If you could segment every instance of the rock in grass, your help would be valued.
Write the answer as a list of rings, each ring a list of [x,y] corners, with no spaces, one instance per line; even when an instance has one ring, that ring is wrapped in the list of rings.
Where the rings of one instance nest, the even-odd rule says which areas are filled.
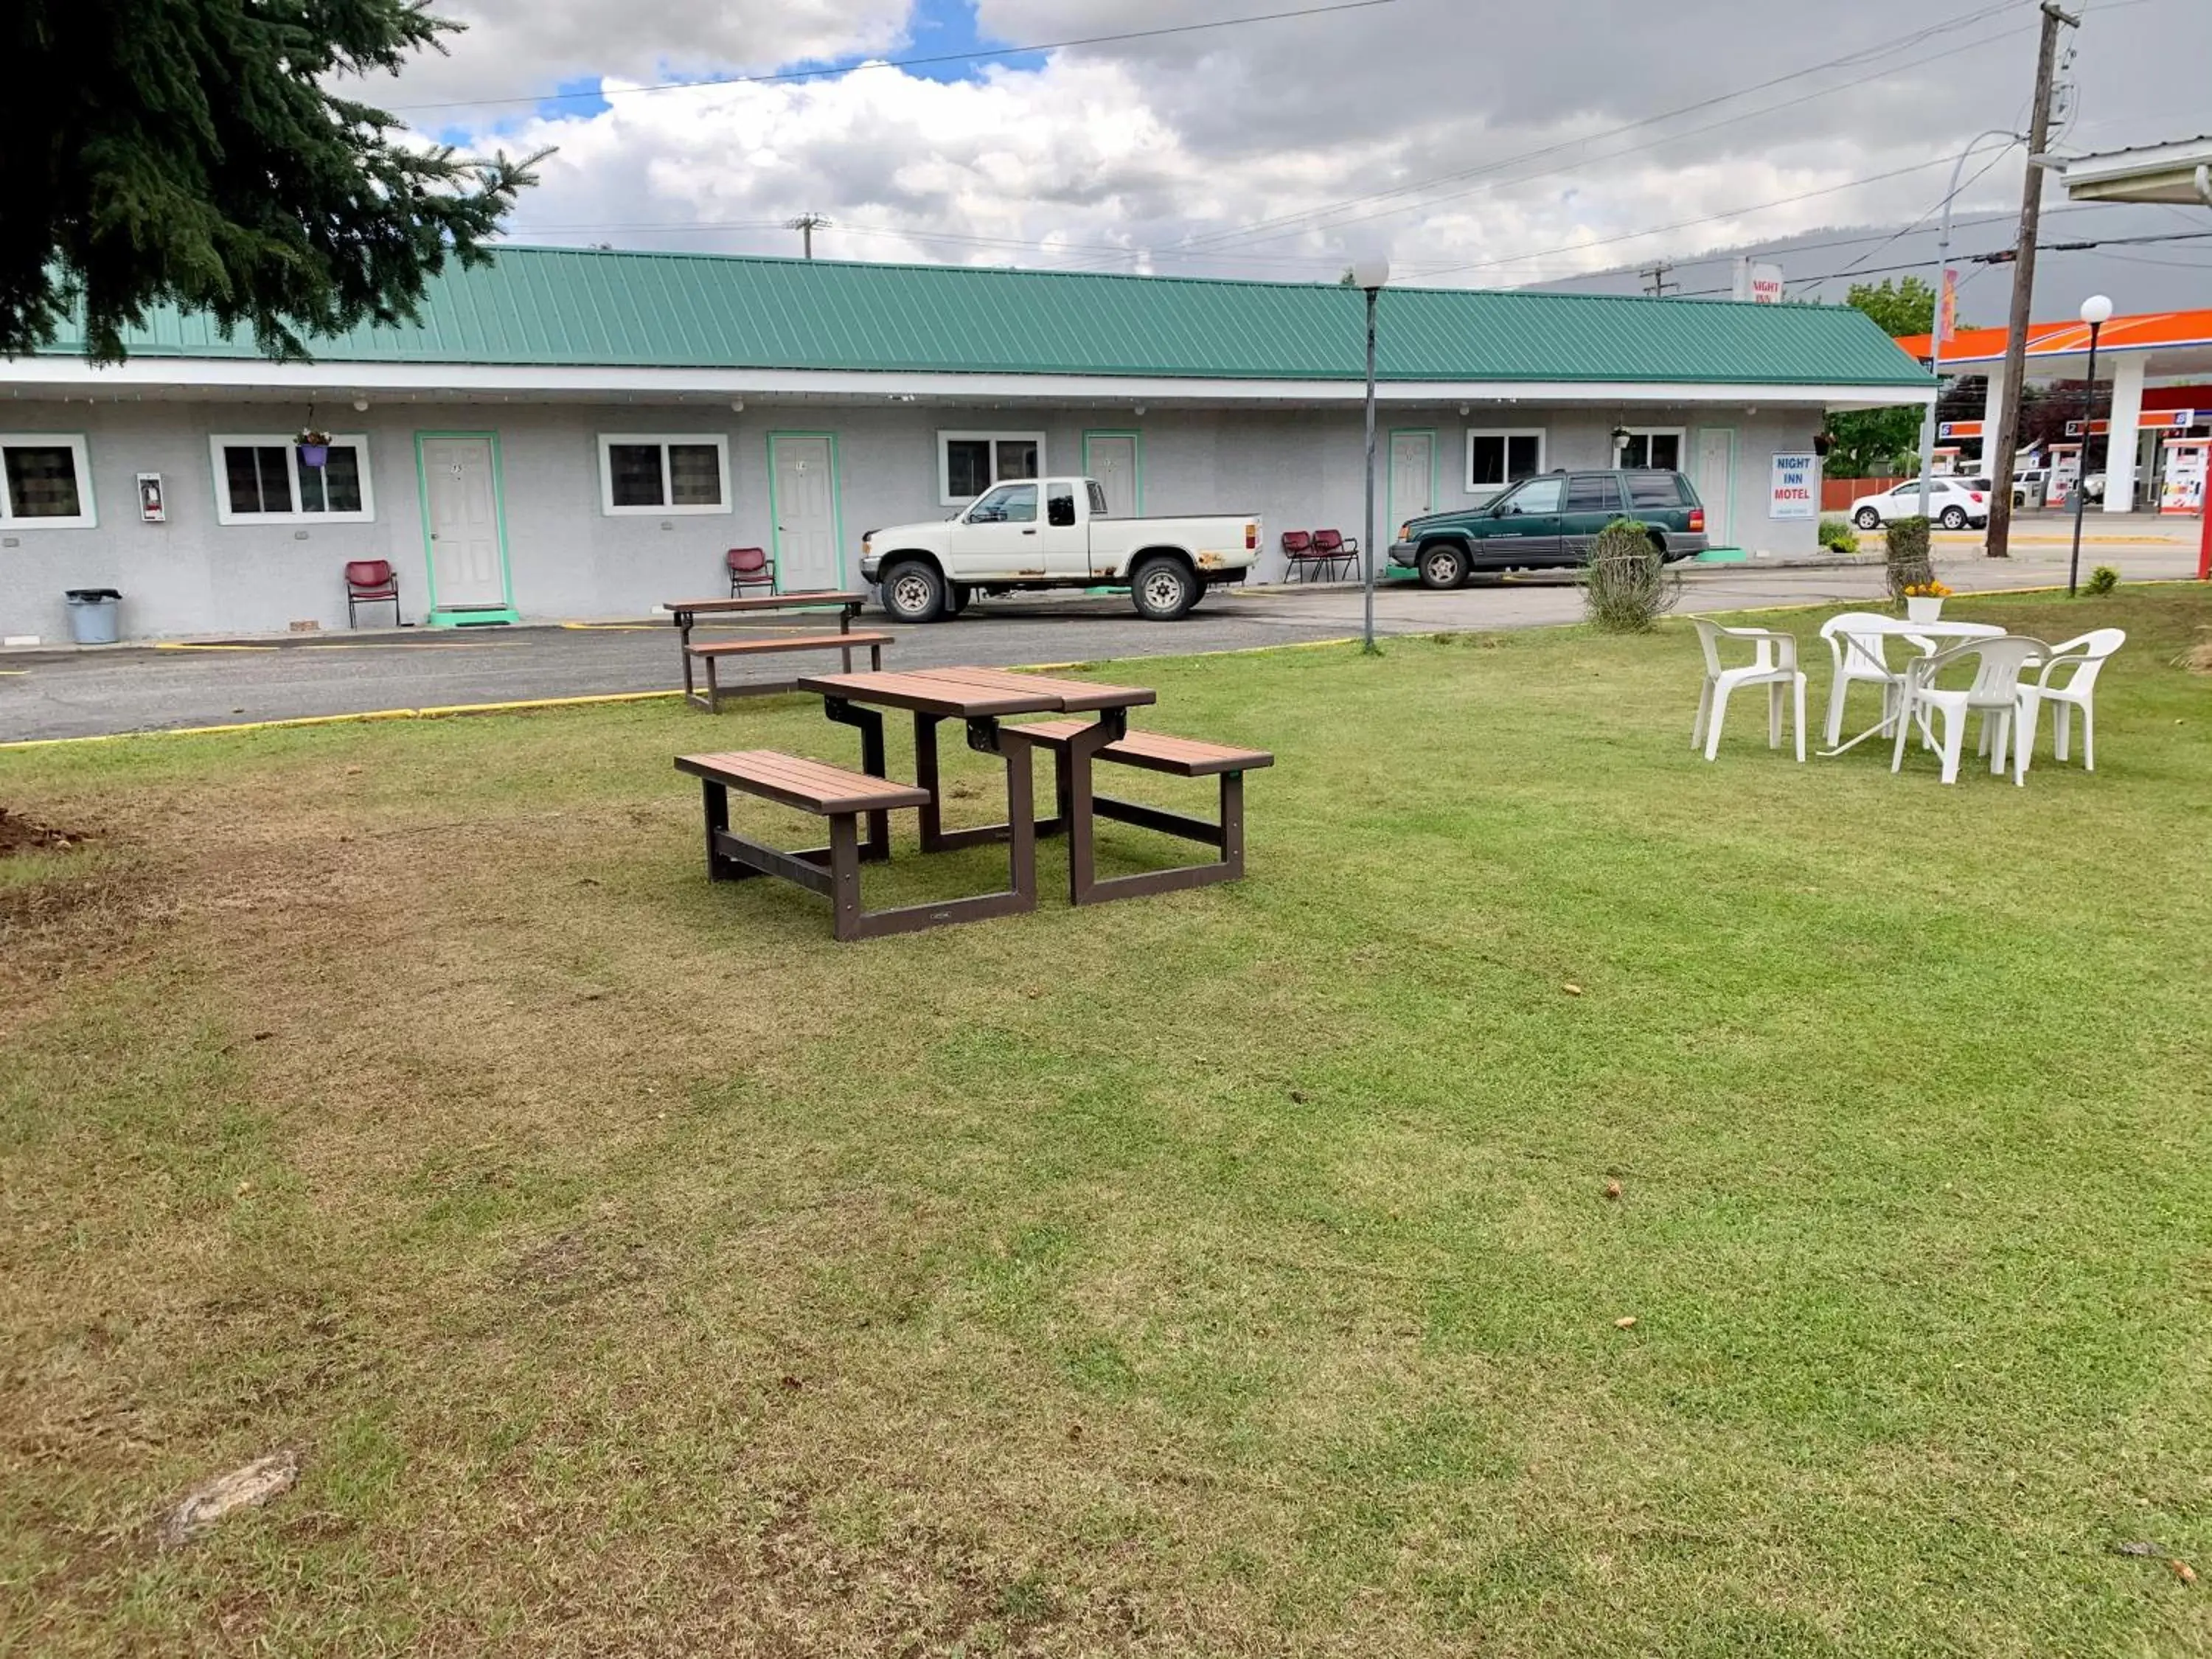
[[[261,1505],[293,1487],[300,1472],[300,1455],[295,1450],[283,1449],[210,1480],[190,1492],[162,1518],[159,1529],[159,1540],[164,1547],[174,1547],[191,1540],[224,1516],[237,1509]]]

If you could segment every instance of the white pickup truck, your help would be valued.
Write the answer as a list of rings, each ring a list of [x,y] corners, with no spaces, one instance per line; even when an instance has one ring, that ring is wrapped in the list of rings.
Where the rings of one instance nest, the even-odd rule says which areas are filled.
[[[1257,514],[1183,517],[1109,517],[1102,485],[1088,477],[1055,477],[999,483],[950,520],[873,530],[862,539],[860,569],[865,580],[879,585],[883,609],[896,620],[918,623],[958,614],[973,594],[1057,587],[1126,586],[1140,617],[1169,621],[1185,615],[1213,584],[1242,582],[1260,554],[1262,525]]]

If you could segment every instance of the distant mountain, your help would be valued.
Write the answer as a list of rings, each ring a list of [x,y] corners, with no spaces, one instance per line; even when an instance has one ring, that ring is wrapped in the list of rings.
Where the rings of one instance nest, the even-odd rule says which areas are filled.
[[[2212,210],[2119,204],[2075,204],[2056,200],[2044,209],[2036,283],[2038,321],[2069,316],[2090,293],[2105,292],[2122,313],[2212,307]],[[1789,297],[1842,302],[1852,283],[1912,274],[1932,279],[1937,245],[1937,228],[1933,224],[1901,233],[1897,227],[1844,227],[1698,255],[1668,265],[1669,293],[1725,300],[1730,293],[1735,258],[1742,252],[1784,269]],[[1961,211],[1954,227],[1951,262],[1960,272],[1960,319],[1963,325],[2002,325],[2008,313],[2012,267],[1974,263],[1970,256],[2008,248],[2016,231],[2016,212]],[[1649,292],[1646,263],[1531,286],[1545,291],[1625,294]],[[2111,246],[2111,239],[2192,234],[2197,239]],[[2062,251],[2052,244],[2104,240],[2108,246],[2081,251]]]

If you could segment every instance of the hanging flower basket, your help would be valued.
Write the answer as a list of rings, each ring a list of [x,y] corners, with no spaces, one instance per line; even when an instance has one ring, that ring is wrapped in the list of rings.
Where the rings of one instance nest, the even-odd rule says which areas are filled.
[[[312,469],[323,469],[327,464],[331,440],[328,433],[314,428],[306,428],[300,433],[295,441],[301,465]]]

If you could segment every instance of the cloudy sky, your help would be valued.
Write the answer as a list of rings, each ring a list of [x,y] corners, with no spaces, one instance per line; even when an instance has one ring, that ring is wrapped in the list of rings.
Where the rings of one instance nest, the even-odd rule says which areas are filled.
[[[2024,128],[2037,40],[2034,0],[1378,0],[1290,17],[1329,0],[436,0],[439,13],[470,25],[449,52],[364,90],[418,130],[471,149],[558,148],[514,222],[516,240],[752,252],[796,252],[795,215],[825,215],[817,255],[1328,281],[1360,252],[1385,252],[1404,281],[1514,286],[1838,227],[1900,226],[1933,211],[1960,149],[1986,127]],[[2072,46],[2069,148],[2105,149],[2212,131],[2212,0],[2090,0]],[[2128,250],[2154,305],[2179,291],[2212,304],[2212,238]],[[2021,149],[1970,161],[1960,211],[1971,218],[2017,204]],[[2072,237],[2126,213],[2124,234],[2212,229],[2212,214],[2102,209],[2056,221]],[[1897,263],[1876,236],[1793,264],[1792,276]]]

